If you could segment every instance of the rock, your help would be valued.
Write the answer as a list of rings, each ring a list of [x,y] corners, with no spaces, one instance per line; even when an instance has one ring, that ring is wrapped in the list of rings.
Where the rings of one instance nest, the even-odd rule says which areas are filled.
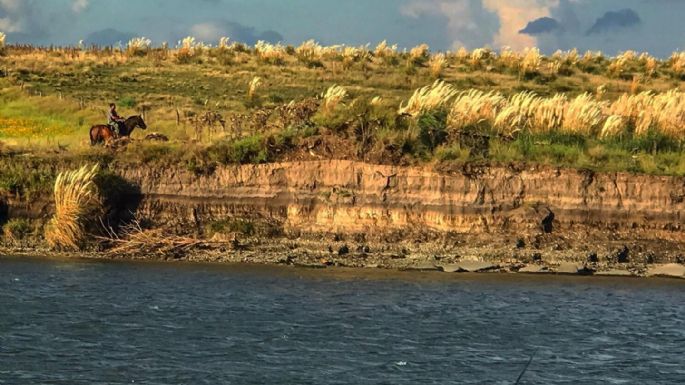
[[[595,263],[599,262],[599,259],[597,253],[593,253],[595,252],[591,253],[587,256],[587,262],[591,263]]]
[[[517,249],[521,249],[525,248],[526,245],[524,240],[519,238],[516,243],[516,247]]]
[[[586,266],[573,263],[566,262],[560,264],[556,271],[557,274],[569,274],[576,275],[574,274],[585,275],[590,275],[594,273],[594,270]]]
[[[480,272],[497,269],[500,266],[490,263],[486,262],[468,261],[458,263],[460,270],[464,272]]]
[[[531,274],[542,273],[549,273],[549,269],[547,266],[539,265],[526,265],[526,266],[518,270],[519,273]]]
[[[345,255],[349,254],[350,251],[348,246],[346,245],[344,245],[340,247],[338,251],[338,255],[342,256]]]
[[[618,276],[627,277],[634,276],[634,274],[627,270],[617,269],[611,269],[613,270],[595,272],[595,275],[604,276]]]
[[[409,266],[403,269],[405,270],[426,271],[434,271],[438,270],[438,267],[434,264],[430,262],[425,262],[415,265]]]
[[[609,260],[612,261],[619,263],[628,263],[629,261],[629,250],[627,246],[622,246],[624,247],[620,250],[616,251],[614,254],[609,257]]]
[[[486,262],[476,261],[465,261],[454,264],[442,265],[438,268],[444,272],[450,273],[461,272],[482,272],[492,270],[499,268],[499,265],[494,264]]]
[[[553,223],[555,218],[555,214],[551,210],[549,207],[543,206],[539,206],[535,207],[536,214],[537,214],[539,218],[540,229],[545,233],[548,234],[553,232]]]
[[[671,264],[659,265],[652,268],[647,271],[647,276],[655,276],[670,277],[685,278],[685,265],[672,263]]]
[[[440,268],[443,272],[450,273],[460,272],[462,270],[461,269],[460,265],[456,264],[450,264],[446,265],[441,265]]]
[[[561,263],[556,269],[556,273],[561,274],[578,274],[579,271],[582,267],[574,263],[570,263],[566,262],[565,263]]]

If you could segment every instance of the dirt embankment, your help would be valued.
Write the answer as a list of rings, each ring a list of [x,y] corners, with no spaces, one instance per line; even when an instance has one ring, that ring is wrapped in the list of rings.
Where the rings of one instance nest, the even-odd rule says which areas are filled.
[[[473,166],[437,170],[430,167],[399,167],[374,165],[351,161],[333,160],[222,167],[205,176],[178,168],[161,169],[142,166],[121,171],[120,176],[139,189],[139,199],[126,199],[139,217],[156,226],[165,226],[174,231],[232,240],[231,247],[208,253],[204,259],[256,262],[275,262],[314,265],[376,266],[426,268],[478,262],[509,269],[557,267],[568,263],[594,270],[617,267],[643,273],[649,263],[684,262],[680,251],[685,244],[682,215],[685,211],[685,178],[622,174],[597,174],[593,172],[542,167],[514,168]],[[207,229],[227,219],[251,224],[249,234],[242,233],[234,227],[209,234]],[[28,208],[9,204],[10,213]]]

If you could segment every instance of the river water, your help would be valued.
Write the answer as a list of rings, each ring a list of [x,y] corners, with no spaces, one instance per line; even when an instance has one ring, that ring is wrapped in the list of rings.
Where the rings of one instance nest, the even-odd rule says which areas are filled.
[[[532,361],[519,384],[685,384],[685,284],[679,281],[656,280],[441,274],[437,273],[394,273],[264,267],[130,263],[110,263],[0,258],[0,384],[487,384],[513,384],[532,355]]]

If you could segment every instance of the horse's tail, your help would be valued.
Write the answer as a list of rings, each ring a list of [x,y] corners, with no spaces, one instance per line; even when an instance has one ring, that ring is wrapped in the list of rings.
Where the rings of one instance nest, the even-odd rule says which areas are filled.
[[[94,136],[95,127],[91,127],[90,131],[89,132],[90,142],[91,146],[94,146],[96,143],[95,134]]]

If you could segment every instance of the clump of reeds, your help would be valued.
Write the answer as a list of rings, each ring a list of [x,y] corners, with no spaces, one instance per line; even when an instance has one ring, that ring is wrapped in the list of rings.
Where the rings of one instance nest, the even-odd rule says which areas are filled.
[[[617,137],[621,135],[625,132],[626,126],[626,120],[623,116],[617,115],[610,115],[606,120],[600,133],[600,138],[604,139],[609,138]]]
[[[260,59],[264,62],[271,64],[279,65],[285,63],[286,52],[285,48],[280,44],[275,44],[268,43],[264,41],[258,41],[255,45],[255,51]]]
[[[295,48],[295,52],[299,60],[305,63],[313,62],[321,59],[321,53],[322,47],[314,40],[308,40],[299,46]]]
[[[608,73],[613,76],[619,77],[625,74],[628,69],[629,65],[634,62],[637,58],[637,54],[633,50],[628,50],[618,55],[612,60],[607,69]]]
[[[460,47],[454,54],[455,59],[461,63],[465,63],[470,56],[470,54],[468,50],[464,47]]]
[[[422,114],[437,110],[445,106],[457,93],[453,86],[440,80],[436,80],[432,85],[426,86],[416,90],[405,106],[401,104],[397,114],[402,115],[407,115],[412,117],[416,117]]]
[[[492,50],[485,48],[478,48],[473,50],[470,56],[470,61],[471,65],[475,67],[479,67],[485,64],[485,61],[489,59],[492,55]]]
[[[483,123],[492,126],[498,113],[506,103],[506,99],[499,93],[495,92],[490,92],[486,93],[475,89],[458,94],[453,103],[447,118],[447,125],[450,130],[461,131],[468,128],[477,126]]]
[[[227,50],[231,48],[230,38],[228,37],[222,37],[219,39],[219,43],[218,48],[223,50]]]
[[[2,32],[0,32],[0,53],[4,53],[5,48],[6,44],[6,35]]]
[[[566,96],[562,94],[557,94],[551,98],[536,98],[534,104],[530,125],[530,130],[535,133],[546,133],[560,130],[564,121],[566,113],[566,107],[568,102]]]
[[[565,115],[562,124],[562,128],[565,132],[589,136],[593,134],[596,128],[601,124],[603,117],[603,106],[602,102],[598,102],[590,93],[584,93],[570,101],[565,111]]]
[[[521,55],[513,50],[509,47],[503,47],[499,55],[498,60],[505,68],[514,69],[518,68],[520,64],[521,60]]]
[[[99,165],[90,167],[84,166],[77,170],[63,172],[58,175],[54,186],[55,214],[48,224],[45,231],[45,238],[51,248],[65,250],[77,250],[81,248],[86,235],[84,224],[87,219],[87,215],[100,205],[97,188],[94,182],[95,177],[99,170]]]
[[[387,41],[384,40],[375,47],[374,53],[374,57],[379,61],[386,64],[396,64],[398,55],[397,51],[398,47],[396,44],[391,46],[388,45]]]
[[[685,52],[674,52],[670,58],[669,63],[670,61],[670,66],[674,73],[679,76],[685,74]]]
[[[150,39],[143,37],[137,37],[130,39],[125,50],[129,56],[143,56],[148,53],[151,47],[152,42]]]
[[[331,112],[335,110],[337,106],[341,104],[344,99],[348,97],[348,93],[344,87],[336,85],[333,85],[327,89],[327,91],[322,95],[323,101],[323,107],[325,112]]]
[[[257,76],[256,76],[249,82],[248,89],[248,97],[253,100],[256,95],[257,90],[262,86],[263,82],[261,78]]]
[[[645,59],[644,65],[645,67],[645,73],[648,77],[652,77],[655,76],[658,68],[659,63],[656,58],[650,56]]]
[[[417,63],[422,63],[429,59],[430,53],[429,54],[430,49],[428,45],[424,43],[414,47],[410,49],[409,55],[412,62]]]
[[[520,69],[521,75],[533,74],[538,72],[542,62],[542,56],[538,48],[525,49],[523,57],[521,60]]]
[[[499,132],[510,136],[518,132],[526,130],[531,127],[531,120],[534,114],[539,98],[535,93],[525,91],[514,95],[509,98],[506,105],[498,114],[495,120],[494,126]]]
[[[191,59],[200,55],[204,52],[205,48],[207,48],[204,43],[196,41],[195,37],[189,36],[178,42],[178,49],[176,54],[177,60],[183,63],[187,62]]]
[[[446,54],[442,53],[439,53],[432,56],[428,62],[428,66],[433,77],[440,77],[447,64]]]

